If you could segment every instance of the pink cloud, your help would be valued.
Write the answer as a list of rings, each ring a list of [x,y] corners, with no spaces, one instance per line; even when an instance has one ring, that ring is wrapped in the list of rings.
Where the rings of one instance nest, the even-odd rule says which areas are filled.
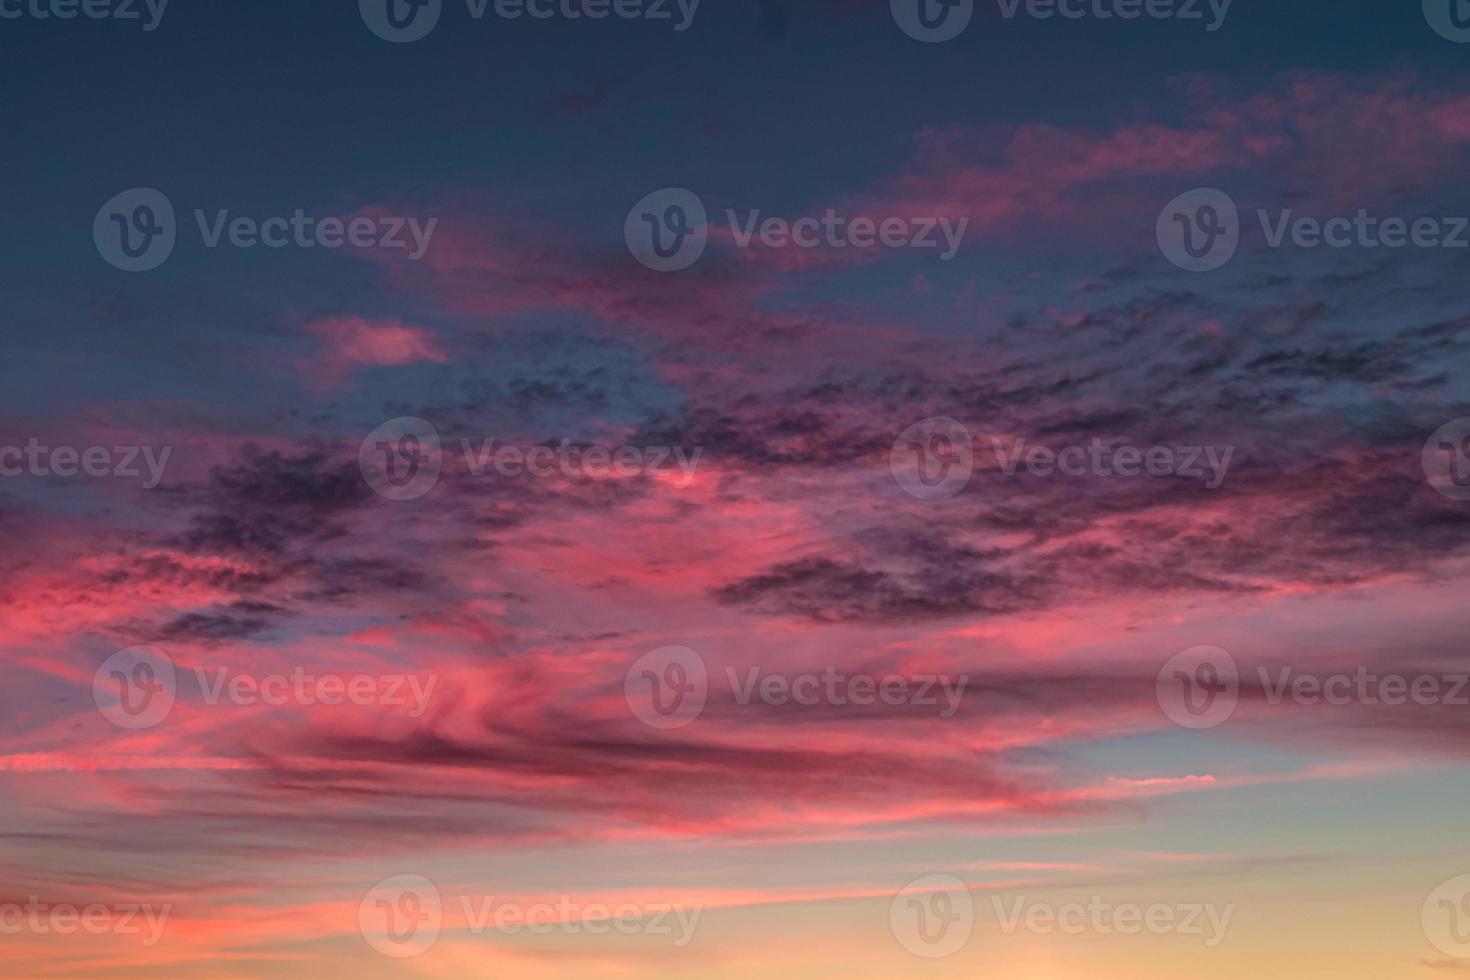
[[[426,328],[408,325],[398,320],[370,321],[357,316],[343,315],[312,321],[305,328],[318,342],[319,350],[310,357],[297,359],[297,366],[310,375],[314,386],[327,389],[339,387],[355,369],[363,367],[386,367],[425,363],[448,363],[449,356],[433,333]]]

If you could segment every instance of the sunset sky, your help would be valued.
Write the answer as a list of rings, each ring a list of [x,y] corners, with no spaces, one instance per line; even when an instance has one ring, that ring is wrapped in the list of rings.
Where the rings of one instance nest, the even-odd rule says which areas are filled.
[[[1470,444],[1470,246],[1451,243],[1470,211],[1470,44],[1453,40],[1452,0],[1239,0],[1198,19],[1097,17],[1127,0],[1088,0],[1075,20],[982,0],[953,39],[917,40],[888,0],[707,0],[670,18],[505,17],[447,0],[425,37],[385,41],[374,0],[134,3],[139,19],[37,16],[52,0],[0,0],[3,367],[0,425],[0,976],[23,978],[882,978],[1376,980],[1470,974],[1470,672],[1470,476],[1449,454]],[[935,248],[763,242],[759,222],[831,213],[934,230]],[[1221,195],[1237,208],[1238,251],[1212,271],[1182,269],[1163,232]],[[1447,242],[1303,244],[1290,222],[1360,214],[1450,232]],[[698,260],[664,272],[634,238],[692,198],[708,213]],[[397,232],[405,247],[285,237],[247,247],[252,228],[297,214]],[[154,268],[128,272],[104,240],[169,218],[143,188],[168,201],[172,250]],[[1036,925],[1090,903],[1174,916],[1159,930]],[[1280,677],[1369,677],[1337,701],[1281,693]],[[63,932],[27,908],[95,909],[106,926]],[[1435,682],[1435,698],[1371,697],[1387,675]],[[1167,451],[1170,472],[1120,472],[1118,449]],[[493,909],[552,910],[545,929],[497,928]],[[1031,465],[1033,449],[1114,467]],[[1190,677],[1229,711],[1201,720]],[[406,940],[395,915],[433,926]]]

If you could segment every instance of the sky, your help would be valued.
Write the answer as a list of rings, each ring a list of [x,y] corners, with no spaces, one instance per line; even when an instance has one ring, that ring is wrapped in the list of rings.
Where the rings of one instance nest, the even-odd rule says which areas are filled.
[[[1054,0],[353,0],[235,4],[179,0],[0,0],[3,376],[0,417],[0,974],[20,978],[973,978],[1428,978],[1470,971],[1470,653],[1470,382],[1470,7],[1457,0]]]

